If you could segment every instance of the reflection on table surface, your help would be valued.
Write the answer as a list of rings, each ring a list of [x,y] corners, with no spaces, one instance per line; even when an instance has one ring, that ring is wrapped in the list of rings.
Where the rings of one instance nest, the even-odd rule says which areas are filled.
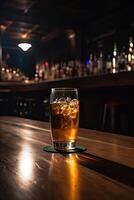
[[[0,199],[3,200],[7,199],[10,200],[42,200],[44,199],[49,200],[53,199],[72,200],[105,199],[113,200],[114,199],[133,199],[134,191],[134,178],[133,174],[134,160],[134,139],[124,136],[115,135],[108,133],[93,131],[94,130],[79,129],[78,144],[86,147],[87,151],[81,154],[70,154],[48,153],[43,151],[43,147],[51,145],[51,133],[49,129],[49,124],[47,123],[12,117],[4,117],[0,116],[0,172],[1,170],[0,179]]]
[[[29,186],[31,185],[34,178],[33,165],[34,165],[33,158],[32,149],[31,149],[29,144],[25,143],[24,143],[20,152],[19,157],[18,169],[19,173],[18,175],[22,186],[28,189]]]

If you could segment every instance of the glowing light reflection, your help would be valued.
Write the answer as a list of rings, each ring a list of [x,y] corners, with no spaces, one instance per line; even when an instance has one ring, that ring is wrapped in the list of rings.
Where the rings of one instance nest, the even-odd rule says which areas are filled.
[[[131,41],[130,46],[131,47],[133,47],[133,43]]]
[[[113,68],[117,67],[116,66],[116,60],[117,59],[113,58]]]
[[[77,200],[79,199],[79,195],[78,193],[77,186],[79,182],[78,177],[79,179],[78,166],[77,159],[77,155],[73,154],[73,155],[70,154],[68,159],[67,160],[68,165],[69,169],[70,185],[70,189],[69,187],[70,191],[70,199]]]
[[[66,190],[66,195],[68,196],[70,200],[79,200],[80,196],[79,190],[80,192],[79,175],[79,171],[78,164],[77,160],[78,160],[77,154],[73,154],[65,155],[64,159],[62,160],[60,160],[56,154],[52,154],[51,157],[51,161],[49,169],[49,177],[51,177],[51,180],[55,182],[56,179],[57,181],[57,176],[62,177],[64,177],[60,175],[62,174],[60,169],[59,166],[60,165],[62,164],[62,168],[64,171],[63,173],[65,177],[63,186],[61,185],[60,189],[62,189],[62,191]],[[57,185],[57,190],[59,189]],[[60,183],[62,184],[62,182]],[[58,171],[55,171],[56,170]],[[56,172],[58,173],[55,173]]]
[[[130,66],[128,66],[127,70],[130,71],[132,70]]]
[[[22,132],[23,135],[27,136],[31,136],[33,132],[31,130],[27,129],[23,129]]]
[[[30,183],[33,179],[33,158],[30,147],[28,145],[24,145],[24,146],[20,154],[20,159],[18,169],[19,167],[19,178],[22,183],[26,185],[29,185]]]
[[[116,50],[115,52],[114,50],[113,55],[116,56],[117,54]]]
[[[128,60],[130,63],[131,59],[131,54],[128,54]]]
[[[115,67],[112,71],[114,73],[116,73]]]

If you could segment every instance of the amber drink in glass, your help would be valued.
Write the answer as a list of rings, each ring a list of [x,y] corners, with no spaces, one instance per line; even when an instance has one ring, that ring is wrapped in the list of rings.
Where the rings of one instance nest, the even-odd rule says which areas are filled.
[[[79,126],[79,107],[78,92],[76,88],[52,88],[50,97],[50,101],[51,121],[51,128],[53,145],[56,150],[63,151],[68,151],[74,149],[75,149],[76,145],[78,128]]]

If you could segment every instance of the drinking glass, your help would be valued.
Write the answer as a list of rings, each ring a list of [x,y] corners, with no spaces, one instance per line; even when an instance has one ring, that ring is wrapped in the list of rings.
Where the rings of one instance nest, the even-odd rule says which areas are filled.
[[[75,88],[53,88],[51,89],[50,102],[51,122],[51,133],[53,146],[55,150],[63,151],[67,151],[72,150],[76,148],[77,135],[79,124],[79,109],[78,90]]]

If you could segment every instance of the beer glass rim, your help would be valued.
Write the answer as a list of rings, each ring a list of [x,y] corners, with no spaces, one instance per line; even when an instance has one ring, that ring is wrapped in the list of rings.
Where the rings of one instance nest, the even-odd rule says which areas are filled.
[[[63,91],[61,92],[66,91],[78,91],[78,89],[76,88],[62,87],[58,88],[51,88],[52,93],[53,92],[56,91]]]

